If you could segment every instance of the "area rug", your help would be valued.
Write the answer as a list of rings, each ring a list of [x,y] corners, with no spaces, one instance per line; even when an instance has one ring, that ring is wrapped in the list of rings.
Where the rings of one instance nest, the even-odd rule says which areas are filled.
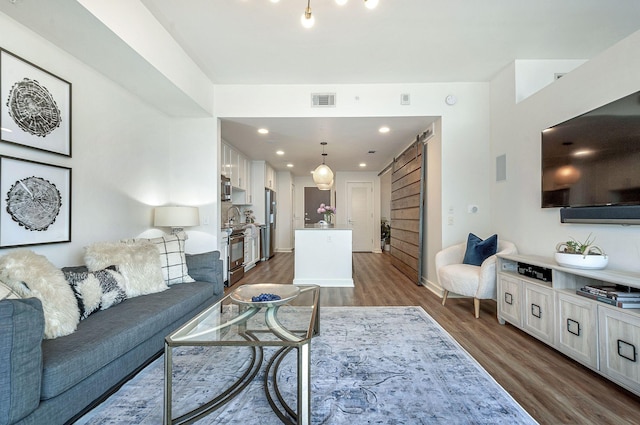
[[[321,334],[313,339],[311,347],[312,424],[536,424],[533,418],[438,324],[420,307],[322,307],[321,312]],[[174,416],[196,407],[217,395],[223,387],[236,379],[237,371],[246,368],[247,353],[237,352],[246,348],[197,347],[174,349]],[[76,424],[124,424],[149,425],[162,423],[163,409],[163,359],[159,358],[107,400],[79,420]],[[252,383],[230,402],[201,420],[197,424],[281,424],[265,399],[263,384],[264,367]],[[295,351],[288,355],[280,368],[278,382],[288,403],[295,408],[296,372]],[[265,359],[274,351],[265,350]]]

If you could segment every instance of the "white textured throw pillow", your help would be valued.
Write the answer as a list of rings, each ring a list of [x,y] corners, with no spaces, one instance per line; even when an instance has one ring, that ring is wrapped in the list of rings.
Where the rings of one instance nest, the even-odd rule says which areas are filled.
[[[50,339],[74,333],[79,322],[79,309],[72,290],[66,281],[63,272],[52,264],[43,256],[28,250],[15,250],[0,258],[0,280],[9,286],[22,298],[38,297],[42,304],[45,322],[44,337]]]
[[[115,265],[120,273],[125,277],[125,291],[128,298],[163,291],[168,289],[162,276],[160,260],[156,246],[150,242],[141,240],[129,243],[111,242],[101,242],[93,244],[85,248],[84,262],[90,271],[97,271]]]
[[[185,249],[185,242],[188,237],[185,232],[178,232],[178,233],[151,239],[131,239],[123,242],[129,243],[133,241],[137,241],[146,240],[156,245],[160,254],[159,256],[161,264],[163,277],[168,286],[181,283],[196,282],[188,273],[188,269],[186,264]]]

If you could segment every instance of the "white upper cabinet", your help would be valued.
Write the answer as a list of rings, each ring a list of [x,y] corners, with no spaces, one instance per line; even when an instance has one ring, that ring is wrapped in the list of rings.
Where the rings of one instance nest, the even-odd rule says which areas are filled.
[[[276,173],[274,169],[268,164],[266,164],[265,167],[265,187],[270,189],[276,191]]]
[[[231,179],[231,184],[234,188],[247,191],[250,187],[250,176],[251,172],[249,164],[252,162],[249,159],[233,147],[225,143],[222,143],[222,160],[221,171],[223,175]]]

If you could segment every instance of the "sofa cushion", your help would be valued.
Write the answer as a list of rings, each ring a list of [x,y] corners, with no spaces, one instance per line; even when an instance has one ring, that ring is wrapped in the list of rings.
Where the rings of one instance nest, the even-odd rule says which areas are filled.
[[[497,235],[495,234],[484,240],[480,238],[472,233],[469,233],[463,263],[466,264],[478,266],[482,265],[482,262],[492,255],[496,254],[498,242]]]
[[[196,282],[188,284],[175,285],[166,291],[129,299],[104,311],[98,311],[79,324],[76,332],[66,337],[43,341],[44,364],[42,386],[42,399],[48,399],[54,397],[75,385],[90,375],[129,351],[170,324],[182,319],[187,315],[196,315],[193,311],[213,296],[212,284],[203,282]],[[161,342],[157,348],[159,352],[163,348]],[[139,359],[141,363],[147,359]]]
[[[38,406],[40,398],[42,359],[41,343],[45,324],[41,301],[35,297],[25,299],[8,299],[0,301],[0,383],[0,424],[13,423],[27,415]]]
[[[162,276],[160,260],[156,246],[148,241],[141,240],[129,243],[113,242],[99,242],[86,247],[84,259],[89,271],[97,271],[115,265],[126,279],[125,286],[125,292],[129,298],[162,291],[168,289]]]
[[[122,274],[117,271],[115,265],[108,268],[93,272],[63,270],[64,276],[71,286],[77,299],[81,320],[85,319],[91,314],[99,310],[104,310],[114,305],[118,304],[126,299],[125,286],[125,279]]]
[[[67,283],[61,270],[48,261],[45,257],[28,250],[21,249],[12,251],[0,258],[0,280],[9,286],[22,298],[36,297],[41,301],[44,314],[45,324],[44,334],[45,338],[54,338],[74,332],[79,321],[79,312],[76,300],[72,290]]]
[[[179,233],[168,235],[164,235],[160,237],[151,239],[134,239],[127,241],[147,240],[155,245],[159,249],[162,274],[166,284],[170,286],[174,284],[194,282],[195,281],[189,273],[186,262],[185,253],[185,242],[188,235],[184,232],[177,232]]]

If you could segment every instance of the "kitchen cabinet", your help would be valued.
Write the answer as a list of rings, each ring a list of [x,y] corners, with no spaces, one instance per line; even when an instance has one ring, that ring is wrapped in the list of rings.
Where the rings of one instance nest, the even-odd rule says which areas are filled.
[[[239,155],[237,151],[230,147],[230,167],[231,169],[230,176],[232,187],[239,188],[239,181],[240,179],[238,163]]]
[[[255,231],[251,228],[246,229],[245,234],[244,256],[245,271],[247,271],[254,267],[255,267],[256,263],[260,261],[260,228],[256,226]]]
[[[274,191],[276,191],[276,173],[274,169],[268,164],[266,164],[265,167],[265,187],[270,189]]]
[[[251,178],[251,160],[244,155],[232,146],[222,142],[222,149],[221,156],[222,160],[221,169],[222,174],[230,179],[233,188],[232,195],[232,202],[236,205],[251,205],[253,201],[252,197]]]

